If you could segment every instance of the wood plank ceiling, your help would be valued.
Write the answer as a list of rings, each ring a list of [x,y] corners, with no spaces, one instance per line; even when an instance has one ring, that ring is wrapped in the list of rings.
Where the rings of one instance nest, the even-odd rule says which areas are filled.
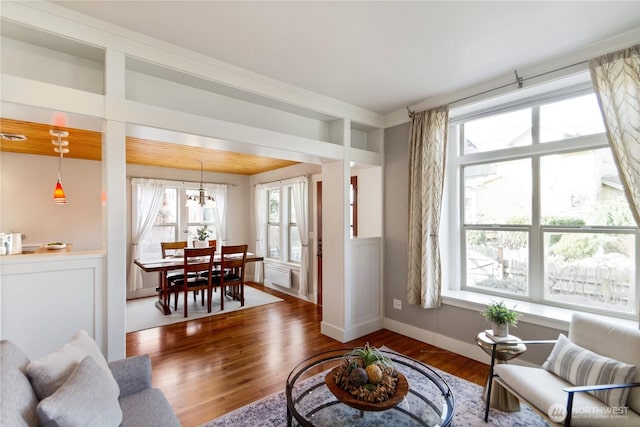
[[[293,165],[298,162],[258,156],[149,140],[131,137],[127,137],[126,146],[126,162],[130,164],[191,170],[200,170],[200,161],[204,161],[204,170],[214,172],[245,175],[252,175]],[[27,137],[27,141],[11,141],[0,138],[0,151],[51,156],[59,156],[53,150],[54,145],[50,142],[55,139],[49,132],[53,127],[51,125],[0,118],[0,133],[19,134]],[[101,132],[55,126],[56,129],[69,131],[68,139],[70,152],[64,155],[65,157],[101,161]]]

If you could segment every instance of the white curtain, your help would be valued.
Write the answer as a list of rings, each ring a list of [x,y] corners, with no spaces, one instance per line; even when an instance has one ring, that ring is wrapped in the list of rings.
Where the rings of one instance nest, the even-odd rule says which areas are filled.
[[[441,306],[441,268],[440,251],[438,238],[444,181],[448,119],[448,105],[430,110],[411,114],[411,125],[409,147],[409,219],[407,300],[409,304],[419,304],[424,308],[435,308]]]
[[[136,179],[132,181],[132,195],[138,195],[131,199],[138,199],[132,215],[132,245],[133,251],[132,259],[137,259],[140,255],[138,244],[144,237],[154,224],[165,193],[166,186],[162,181],[150,179]],[[128,285],[129,291],[133,292],[143,287],[142,276],[142,272],[132,261],[128,279]]]
[[[308,222],[308,180],[305,176],[302,180],[292,183],[292,191],[293,203],[295,211],[298,231],[302,247],[301,250],[300,277],[300,294],[306,297],[308,294],[309,267]]]
[[[589,63],[592,80],[606,126],[608,139],[617,164],[621,180],[637,225],[640,226],[640,44],[629,48],[593,59]]]
[[[212,209],[216,228],[216,233],[217,247],[220,248],[226,243],[226,215],[227,193],[227,184],[204,184],[204,188],[208,195],[214,196],[215,204]]]
[[[255,188],[255,207],[256,229],[256,256],[266,256],[267,226],[267,190],[261,185],[257,185]],[[260,283],[264,281],[263,266],[263,262],[255,262],[255,281]]]

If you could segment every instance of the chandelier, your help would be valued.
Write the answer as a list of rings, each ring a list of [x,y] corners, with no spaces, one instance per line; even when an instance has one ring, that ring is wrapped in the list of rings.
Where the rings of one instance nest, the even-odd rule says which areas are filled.
[[[215,199],[211,196],[206,194],[203,184],[203,166],[204,162],[200,160],[201,168],[201,174],[200,187],[198,191],[198,196],[188,196],[186,206],[191,207],[198,205],[202,207],[209,206],[213,206]]]
[[[51,129],[50,134],[57,138],[55,140],[51,140],[52,144],[57,146],[53,148],[54,152],[59,153],[58,164],[58,173],[57,182],[54,191],[54,202],[57,204],[66,204],[66,196],[63,188],[61,182],[61,167],[63,155],[64,154],[69,152],[69,148],[65,148],[69,145],[68,141],[61,140],[69,135],[67,131]]]

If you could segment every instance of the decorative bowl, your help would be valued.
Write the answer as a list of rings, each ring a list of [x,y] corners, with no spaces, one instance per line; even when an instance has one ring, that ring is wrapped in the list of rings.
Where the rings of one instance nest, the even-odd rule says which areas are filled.
[[[47,249],[56,250],[65,249],[67,245],[63,243],[59,244],[60,243],[50,243],[52,244],[47,244],[46,247]]]
[[[336,374],[340,368],[339,366],[329,371],[325,377],[325,383],[334,396],[343,403],[358,410],[369,411],[383,411],[397,406],[404,398],[408,392],[409,386],[406,378],[402,373],[398,372],[395,394],[385,401],[377,403],[373,403],[358,399],[347,391],[342,389],[335,381]]]

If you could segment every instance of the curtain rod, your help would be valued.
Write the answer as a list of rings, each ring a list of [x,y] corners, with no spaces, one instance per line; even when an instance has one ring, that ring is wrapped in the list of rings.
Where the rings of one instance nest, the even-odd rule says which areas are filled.
[[[126,178],[130,180],[135,179],[152,179],[164,181],[168,181],[177,182],[182,184],[195,185],[200,185],[200,182],[186,181],[165,178],[149,177],[143,177],[133,176],[127,175]],[[202,183],[206,184],[221,185],[225,185],[233,187],[237,187],[238,185],[233,183],[215,182],[209,182],[205,181]]]
[[[301,175],[293,177],[277,180],[267,182],[263,182],[254,184],[254,188],[255,187],[259,185],[266,185],[270,184],[281,183],[287,181],[294,180],[298,178],[304,178],[308,179],[308,176],[306,175]]]
[[[517,70],[514,70],[515,78],[515,82],[518,89],[522,88],[525,81],[537,78],[553,73],[584,64],[588,64],[589,60],[582,61],[547,71],[525,78],[519,76]],[[449,105],[464,101],[469,99],[495,91],[506,88],[512,85],[514,83],[508,83],[470,95],[463,97],[447,103]],[[406,108],[410,117],[416,112],[412,110],[407,106]]]

